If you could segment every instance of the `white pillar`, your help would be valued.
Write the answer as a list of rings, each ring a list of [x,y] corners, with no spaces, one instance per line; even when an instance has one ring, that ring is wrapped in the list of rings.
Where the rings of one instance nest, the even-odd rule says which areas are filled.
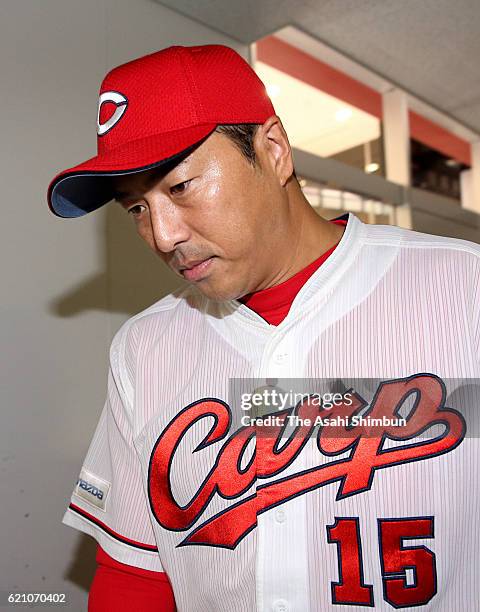
[[[480,213],[480,140],[471,144],[471,152],[472,164],[471,169],[463,171],[460,176],[461,182],[461,197],[462,207],[477,213]]]
[[[473,210],[473,192],[472,177],[473,173],[471,169],[460,171],[460,185],[461,203],[462,207],[469,210]]]
[[[383,94],[383,126],[384,148],[387,180],[406,186],[410,186],[410,136],[407,97],[405,93],[397,89],[391,89]]]
[[[394,224],[405,229],[413,229],[412,215],[412,211],[410,206],[407,202],[402,205],[394,207]]]

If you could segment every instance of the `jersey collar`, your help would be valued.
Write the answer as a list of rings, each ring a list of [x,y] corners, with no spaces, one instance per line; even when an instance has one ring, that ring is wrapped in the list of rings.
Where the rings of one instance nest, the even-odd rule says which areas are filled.
[[[312,275],[305,283],[295,297],[287,315],[278,326],[271,325],[257,313],[241,302],[236,299],[224,301],[216,304],[215,309],[222,316],[237,322],[250,324],[268,329],[284,327],[297,317],[307,312],[313,305],[319,301],[340,282],[344,274],[353,263],[361,245],[365,228],[365,224],[351,212],[338,217],[347,221],[344,232],[336,248],[328,258]],[[210,309],[207,304],[207,313]]]

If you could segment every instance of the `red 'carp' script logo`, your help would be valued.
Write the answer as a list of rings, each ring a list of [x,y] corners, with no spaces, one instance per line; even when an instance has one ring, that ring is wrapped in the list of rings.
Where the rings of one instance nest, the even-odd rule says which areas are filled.
[[[456,410],[445,406],[446,392],[444,382],[433,374],[418,374],[413,376],[381,382],[367,411],[362,412],[363,417],[397,420],[399,410],[410,395],[415,394],[415,401],[404,426],[319,426],[316,435],[316,444],[319,452],[328,458],[350,451],[348,457],[331,461],[283,478],[281,474],[298,456],[313,433],[317,416],[350,418],[363,410],[368,403],[357,393],[352,391],[353,402],[339,404],[328,411],[306,398],[294,409],[300,423],[286,440],[282,436],[285,426],[261,427],[261,434],[256,426],[242,427],[227,438],[232,419],[230,407],[219,399],[205,398],[192,403],[179,412],[163,431],[152,450],[148,476],[148,495],[153,514],[161,526],[171,531],[188,531],[197,522],[215,495],[232,501],[231,505],[216,515],[197,525],[179,545],[207,545],[233,549],[256,525],[257,515],[279,504],[335,481],[339,483],[336,500],[368,490],[372,486],[375,470],[441,455],[455,449],[465,437],[466,425],[463,416]],[[203,418],[213,418],[214,422],[204,439],[192,452],[201,452],[211,445],[225,439],[207,476],[191,500],[184,506],[177,504],[170,487],[170,470],[175,451],[186,432]],[[385,440],[406,441],[419,436],[433,425],[443,425],[442,433],[436,437],[384,449]],[[247,466],[241,469],[242,459],[250,442],[255,436],[255,450]],[[276,413],[284,423],[293,408]],[[234,501],[252,488],[252,494]]]

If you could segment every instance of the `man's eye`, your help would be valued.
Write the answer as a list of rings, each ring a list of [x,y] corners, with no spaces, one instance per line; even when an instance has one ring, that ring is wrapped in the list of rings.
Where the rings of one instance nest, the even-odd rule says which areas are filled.
[[[173,194],[179,194],[184,192],[187,186],[190,182],[192,180],[189,180],[178,183],[170,188],[170,192]]]
[[[134,216],[138,216],[140,213],[139,209],[144,205],[137,204],[129,209],[128,208],[128,213],[133,215]]]

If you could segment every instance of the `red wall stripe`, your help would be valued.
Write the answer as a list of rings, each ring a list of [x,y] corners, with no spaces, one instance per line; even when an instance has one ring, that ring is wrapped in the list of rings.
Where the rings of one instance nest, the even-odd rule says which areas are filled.
[[[262,39],[257,42],[257,60],[265,63],[294,77],[374,116],[381,119],[382,115],[382,98],[379,93],[306,53],[275,37],[271,36]]]
[[[272,35],[259,40],[256,44],[257,50],[257,60],[279,70],[376,117],[382,120],[382,97],[380,93],[336,69]],[[411,137],[434,149],[467,165],[471,165],[471,144],[438,125],[410,110],[409,115]]]
[[[469,142],[464,140],[447,130],[429,120],[410,110],[409,115],[410,131],[411,137],[436,150],[447,156],[470,166],[471,164],[471,147]]]

